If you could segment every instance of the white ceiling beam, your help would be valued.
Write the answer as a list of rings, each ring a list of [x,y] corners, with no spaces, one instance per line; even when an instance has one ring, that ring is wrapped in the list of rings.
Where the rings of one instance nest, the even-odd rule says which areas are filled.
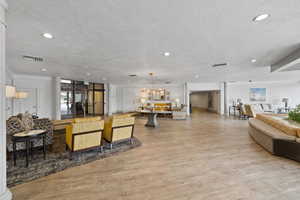
[[[276,72],[284,70],[289,68],[295,65],[300,63],[300,49],[297,49],[297,50],[293,52],[287,56],[277,62],[276,63],[271,65],[271,72]]]

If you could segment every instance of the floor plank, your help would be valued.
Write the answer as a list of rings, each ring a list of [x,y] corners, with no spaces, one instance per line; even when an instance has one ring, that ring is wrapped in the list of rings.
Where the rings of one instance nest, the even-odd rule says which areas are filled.
[[[271,155],[259,146],[247,135],[247,121],[221,117],[211,113],[195,113],[191,119],[183,121],[159,120],[160,127],[154,129],[144,127],[146,119],[138,119],[134,135],[143,143],[141,147],[109,158],[93,162],[89,164],[73,168],[27,183],[11,188],[15,200],[42,200],[55,199],[74,200],[91,199],[104,200],[108,199],[119,200],[145,200],[149,199],[170,200],[200,200],[204,199],[215,200],[224,199],[228,200],[255,199],[271,200],[300,199],[300,163]]]

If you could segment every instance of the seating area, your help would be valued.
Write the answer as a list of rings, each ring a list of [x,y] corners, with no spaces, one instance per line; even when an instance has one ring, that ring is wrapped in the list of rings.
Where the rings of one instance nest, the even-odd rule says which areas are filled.
[[[92,160],[102,159],[116,152],[122,152],[140,146],[141,143],[134,137],[134,126],[135,118],[130,115],[115,115],[104,120],[100,117],[75,118],[67,121],[72,123],[69,123],[64,127],[58,129],[54,129],[54,123],[61,125],[66,123],[65,119],[61,124],[57,121],[53,122],[47,118],[39,119],[40,118],[33,119],[31,114],[27,113],[11,117],[6,121],[7,129],[7,149],[9,166],[13,167],[8,174],[9,185],[14,185],[25,182],[29,180],[33,180],[33,177],[38,178],[47,174],[56,172],[75,165],[84,164]],[[38,132],[32,132],[37,131],[45,132],[45,144],[42,137],[34,137]],[[43,149],[43,145],[46,150],[43,160],[39,149]],[[52,165],[59,162],[64,163],[63,166]],[[26,155],[26,165],[22,164],[25,162],[24,152]],[[40,168],[43,166],[49,166],[45,168]]]
[[[268,151],[273,154],[278,156],[282,156],[288,158],[298,161],[300,161],[300,124],[287,120],[287,115],[257,114],[255,118],[249,120],[249,133],[253,138],[254,140]]]
[[[0,200],[153,200],[300,200],[299,176],[300,170],[300,49],[299,41],[300,1],[293,0],[277,1],[254,0],[250,1],[229,0],[225,1],[135,0],[130,1],[100,0],[74,1],[0,0]]]

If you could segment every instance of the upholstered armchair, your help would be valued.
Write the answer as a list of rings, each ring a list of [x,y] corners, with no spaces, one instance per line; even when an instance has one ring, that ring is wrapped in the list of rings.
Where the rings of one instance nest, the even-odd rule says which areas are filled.
[[[21,132],[26,130],[24,129],[30,129],[35,130],[40,129],[45,130],[47,131],[46,138],[46,145],[48,145],[52,144],[53,140],[53,125],[51,121],[47,118],[36,119],[32,119],[28,121],[22,121],[22,115],[19,114],[18,116],[13,116],[9,118],[6,122],[7,132],[7,148],[8,152],[12,152],[13,150],[13,146],[11,137],[16,133]],[[43,142],[42,139],[36,139],[32,142],[33,147],[39,147],[43,146]],[[26,148],[25,143],[17,143],[16,146],[16,150],[25,150]]]
[[[255,114],[253,109],[251,105],[247,104],[245,104],[244,107],[245,111],[245,115],[249,118],[255,117]]]
[[[112,149],[114,143],[118,143],[119,142],[128,140],[128,141],[132,142],[133,135],[134,129],[135,118],[130,115],[115,115],[117,116],[113,116],[109,117],[105,122],[104,135],[104,140],[110,144],[110,148]]]
[[[247,105],[240,105],[238,111],[239,109],[239,118],[242,119],[248,119],[249,117],[246,111],[245,107],[247,107]]]
[[[67,147],[71,150],[71,152],[87,150],[93,148],[100,148],[102,152],[102,148],[101,142],[102,138],[102,134],[104,127],[104,121],[100,119],[102,118],[100,117],[93,117],[89,118],[78,118],[74,119],[72,124],[66,126],[66,143]]]

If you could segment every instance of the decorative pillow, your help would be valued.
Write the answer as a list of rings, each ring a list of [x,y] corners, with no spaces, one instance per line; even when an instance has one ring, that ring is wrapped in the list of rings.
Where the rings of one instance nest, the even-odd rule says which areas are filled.
[[[26,113],[22,115],[21,119],[25,130],[32,130],[34,126],[34,124],[33,119],[31,114],[27,112],[24,112]]]
[[[25,130],[23,123],[20,118],[16,117],[17,116],[14,116],[10,117],[7,121],[7,132],[9,135],[13,135],[14,134]]]

